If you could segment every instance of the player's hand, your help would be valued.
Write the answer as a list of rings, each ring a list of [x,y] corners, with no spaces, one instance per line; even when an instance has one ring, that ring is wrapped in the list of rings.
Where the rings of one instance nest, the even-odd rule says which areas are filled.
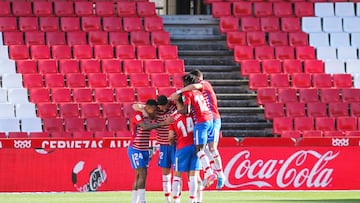
[[[174,117],[168,117],[164,122],[165,125],[168,125],[174,122],[175,118],[174,120]]]
[[[178,99],[180,95],[175,92],[176,93],[171,94],[170,96],[170,100],[174,101],[178,100]]]

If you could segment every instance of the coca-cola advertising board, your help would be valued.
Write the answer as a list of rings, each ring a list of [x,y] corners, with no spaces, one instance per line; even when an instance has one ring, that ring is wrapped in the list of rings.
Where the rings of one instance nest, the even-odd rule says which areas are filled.
[[[134,178],[134,172],[130,166],[126,146],[129,141],[123,140],[97,141],[81,140],[53,140],[16,142],[17,148],[10,148],[7,140],[2,142],[0,149],[0,192],[40,192],[63,191],[106,191],[131,190]],[[219,147],[223,162],[223,166],[227,181],[223,190],[344,190],[349,189],[356,190],[360,189],[360,179],[358,173],[360,167],[359,146],[335,147],[272,147]],[[158,191],[162,190],[161,171],[157,165],[158,156],[156,152],[150,163],[146,188],[149,190]],[[39,146],[44,146],[45,148],[32,147],[37,142]],[[208,189],[215,189],[214,185]]]

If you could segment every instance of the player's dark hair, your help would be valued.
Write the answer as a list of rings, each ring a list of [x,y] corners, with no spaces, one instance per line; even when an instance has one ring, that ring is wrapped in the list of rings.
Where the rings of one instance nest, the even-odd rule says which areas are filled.
[[[183,83],[186,84],[193,84],[197,83],[197,77],[195,75],[189,74],[185,74],[187,75],[183,76]]]
[[[179,94],[178,102],[182,105],[184,104],[182,93]]]
[[[199,69],[194,69],[196,70],[191,70],[193,71],[189,72],[189,74],[194,75],[197,77],[199,77],[203,74],[202,73]]]
[[[164,95],[160,95],[159,97],[158,95],[157,101],[158,105],[164,105],[168,104],[168,100],[166,96]]]
[[[156,100],[152,99],[148,99],[146,102],[146,105],[151,106],[157,106],[158,104]]]

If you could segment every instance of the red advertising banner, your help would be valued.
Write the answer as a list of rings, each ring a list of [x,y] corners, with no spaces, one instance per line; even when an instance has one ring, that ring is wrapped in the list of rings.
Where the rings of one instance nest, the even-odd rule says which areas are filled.
[[[130,166],[126,146],[127,141],[114,139],[98,141],[84,140],[31,140],[31,147],[27,147],[29,142],[23,142],[13,147],[6,147],[10,140],[1,140],[2,147],[0,151],[0,192],[32,192],[87,191],[106,191],[131,190],[134,178],[134,172]],[[360,152],[359,146],[336,147],[313,147],[304,146],[300,147],[223,147],[219,149],[222,156],[224,171],[228,180],[223,190],[344,190],[349,189],[356,190],[360,189],[360,179],[357,175],[360,167],[360,156],[354,156]],[[161,171],[157,165],[157,152],[150,162],[147,182],[146,186],[147,190],[162,190]],[[210,189],[214,189],[213,185]]]

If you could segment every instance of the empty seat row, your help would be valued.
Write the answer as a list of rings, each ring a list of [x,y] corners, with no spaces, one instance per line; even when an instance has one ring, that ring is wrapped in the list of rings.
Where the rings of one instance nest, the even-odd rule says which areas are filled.
[[[284,60],[287,59],[296,59],[301,60],[312,59],[316,59],[315,49],[314,47],[306,46],[290,47],[292,46],[277,46],[275,47],[263,45],[264,46],[257,46],[255,47],[238,45],[234,47],[234,58],[235,62],[240,62],[244,60],[255,59],[259,60],[276,59]]]
[[[349,46],[356,48],[360,47],[360,33],[356,32],[352,33],[339,32],[333,33],[318,32],[316,33],[309,33],[309,44],[312,46],[316,47],[320,47],[329,46],[337,48],[338,47],[351,47]]]
[[[291,32],[289,33],[285,32],[277,31],[265,33],[260,31],[251,31],[247,32],[235,31],[231,31],[226,34],[226,41],[228,49],[233,49],[235,46],[240,45],[259,46],[263,45],[276,46],[294,46],[292,47],[300,46],[304,46],[309,44],[307,34],[302,32]]]
[[[360,14],[360,4],[356,2],[323,2],[319,3],[315,3],[314,8],[315,16],[325,17],[328,16],[359,16]]]
[[[73,89],[65,88],[54,88],[50,89],[46,88],[33,88],[29,90],[30,101],[37,104],[45,102],[64,103],[74,102],[78,103],[87,102],[108,103],[119,102],[133,102],[137,101],[144,102],[148,99],[155,98],[159,93],[158,88],[149,86],[147,87],[136,87],[135,89],[132,87],[127,87],[111,88],[107,87],[103,88],[71,88]]]
[[[0,17],[0,31],[19,31],[23,32],[36,31],[41,31],[45,32],[58,31],[68,32],[75,31],[83,31],[87,32],[92,31],[104,31],[108,32],[115,31],[123,31],[127,32],[138,31],[149,31],[147,32],[163,30],[163,19],[159,16],[143,17],[105,17],[87,16],[82,17],[13,17]]]
[[[9,58],[14,60],[37,59],[72,59],[70,58],[79,59],[111,59],[115,58],[120,59],[135,59],[135,52],[136,54],[136,58],[141,59],[159,59],[163,60],[170,59],[178,59],[178,53],[177,46],[171,45],[160,45],[157,47],[151,45],[143,46],[137,46],[135,51],[135,46],[122,45],[118,45],[114,48],[113,46],[109,45],[99,45],[93,46],[84,44],[82,45],[74,45],[71,47],[65,45],[61,46],[50,47],[46,45],[34,45],[30,46],[24,45],[9,45]]]
[[[168,59],[164,60],[154,59],[145,60],[129,59],[125,59],[121,60],[117,59],[83,59],[79,60],[71,59],[41,59],[37,60],[17,60],[16,65],[16,72],[26,75],[27,74],[34,74],[38,73],[43,74],[50,74],[59,73],[63,74],[74,73],[105,73],[109,74],[114,73],[139,73],[143,72],[152,73],[160,73],[164,72],[169,74],[180,73],[184,72],[184,59]],[[12,75],[15,73],[3,74],[7,76],[17,77],[16,81],[21,80],[20,75]],[[11,81],[5,78],[8,82],[12,82]]]
[[[339,102],[348,103],[357,102],[360,100],[360,96],[358,94],[360,90],[356,88],[345,88],[341,89],[337,88],[309,88],[305,89],[285,88],[279,89],[272,87],[265,88],[261,88],[257,89],[257,102],[259,105],[263,105],[267,103],[277,103],[275,102],[284,103],[293,102],[312,103],[316,103],[320,102],[326,105],[326,103]]]
[[[28,100],[25,104],[25,102],[19,103],[0,103],[1,110],[0,114],[0,118],[15,118],[15,117],[20,119],[25,118],[35,118],[36,116],[35,104],[29,103]]]
[[[156,15],[155,3],[146,1],[133,2],[123,1],[117,3],[110,1],[100,1],[96,2],[88,1],[81,1],[77,2],[67,1],[42,1],[0,1],[0,16],[34,16],[50,16],[54,15],[59,16],[88,16],[92,15],[105,16],[151,16]]]
[[[3,44],[10,46],[13,45],[24,45],[24,44],[29,46],[34,45],[47,45],[51,46],[56,45],[66,45],[70,46],[77,45],[105,45],[109,44],[113,46],[120,45],[125,45],[129,44],[136,45],[151,45],[155,46],[162,45],[166,45],[170,44],[170,36],[168,32],[162,31],[146,32],[142,31],[130,32],[131,33],[123,32],[113,32],[93,31],[88,33],[80,31],[68,32],[45,32],[36,31],[32,32],[28,32],[24,33],[18,32],[3,32]]]
[[[0,88],[0,103],[20,104],[25,104],[29,102],[27,90],[23,88],[9,88],[11,89]],[[7,85],[3,86],[6,87],[6,86]]]
[[[11,139],[24,138],[42,138],[49,139],[47,138],[54,139],[72,138],[77,139],[85,139],[100,138],[98,139],[109,137],[107,138],[118,137],[124,137],[128,138],[131,137],[131,132],[127,130],[123,130],[115,132],[110,131],[106,131],[100,132],[101,131],[93,132],[86,131],[84,132],[63,132],[65,131],[59,132],[33,132],[29,132],[25,130],[26,131],[18,132],[11,132],[11,131],[6,133],[4,132],[0,132],[0,138],[6,139],[7,138]]]
[[[274,123],[273,130],[274,134],[280,135],[286,131],[290,131],[294,130],[302,132],[307,131],[312,131],[316,130],[326,132],[332,132],[336,135],[341,135],[339,136],[345,135],[346,131],[358,131],[358,123],[359,118],[355,117],[343,116],[345,117],[330,118],[332,117],[319,117],[315,118],[309,117],[297,117],[293,118],[289,117],[280,117],[274,118]],[[329,136],[333,133],[329,134]],[[333,131],[338,131],[336,132]]]
[[[240,1],[235,2],[216,2],[212,3],[212,14],[214,17],[231,16],[231,15],[236,16],[254,16],[258,17],[269,16],[280,16],[278,17],[287,16],[296,16],[300,17],[307,16],[314,16],[314,2],[302,2],[304,1],[298,2],[254,2],[248,1],[244,2]]]
[[[360,16],[355,16],[357,17],[306,17],[302,18],[302,30],[309,33],[318,32],[345,32],[349,33],[354,32],[359,32],[360,30],[357,26],[353,26],[360,23]]]
[[[24,87],[29,88],[27,89],[44,87],[51,88],[62,88],[67,87],[71,88],[86,87],[94,88],[105,87],[110,87],[114,88],[119,87],[146,87],[150,86],[157,87],[168,87],[172,86],[177,87],[181,86],[180,84],[182,73],[170,75],[166,73],[154,73],[150,74],[146,73],[132,73],[127,75],[122,73],[114,73],[110,74],[98,73],[90,73],[86,75],[81,73],[70,73],[65,75],[61,74],[47,74],[44,76],[37,74],[27,74],[23,76],[24,83]],[[14,91],[10,94],[19,94],[20,98],[20,91]],[[13,99],[11,100],[18,101]]]
[[[220,18],[219,26],[220,32],[225,33],[232,31],[245,31],[243,32],[252,31],[264,31],[262,32],[279,31],[290,32],[301,31],[301,19],[298,17],[273,17],[273,16],[259,18],[250,16],[246,17],[226,16]]]
[[[264,106],[264,119],[272,120],[277,117],[315,117],[313,118],[320,117],[329,117],[334,118],[344,116],[348,116],[359,117],[360,105],[357,103],[334,102],[330,103],[314,102],[309,103],[295,102],[289,102],[285,103],[266,103]]]
[[[0,132],[5,132],[6,134],[10,132],[41,132],[43,131],[42,126],[42,122],[40,118],[21,118],[23,119],[15,118],[0,118]]]
[[[346,46],[342,47],[336,47],[338,48],[332,47],[317,47],[316,50],[317,59],[326,61],[327,60],[337,60],[344,61],[357,60],[359,59],[358,52],[358,48]]]

